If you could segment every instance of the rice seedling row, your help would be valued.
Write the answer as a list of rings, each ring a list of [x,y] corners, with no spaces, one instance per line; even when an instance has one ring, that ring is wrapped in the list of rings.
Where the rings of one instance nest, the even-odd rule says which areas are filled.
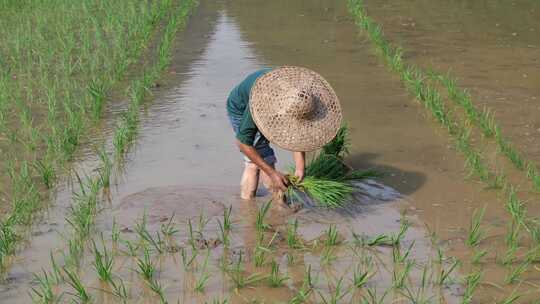
[[[83,1],[74,6],[68,1],[58,0],[53,3],[30,2],[17,4],[6,2],[1,3],[2,18],[1,35],[5,38],[0,48],[1,60],[0,93],[0,131],[10,141],[6,153],[10,183],[9,191],[12,207],[9,213],[3,216],[0,225],[2,231],[1,238],[0,263],[4,265],[8,256],[15,253],[17,244],[25,237],[20,227],[25,227],[32,223],[37,210],[41,208],[48,195],[47,190],[53,188],[60,174],[64,172],[77,147],[84,139],[83,135],[96,126],[108,94],[126,74],[128,67],[140,57],[157,26],[173,6],[172,1],[145,2]],[[110,173],[102,170],[102,184]]]
[[[415,96],[417,100],[426,107],[436,120],[446,128],[455,141],[457,149],[465,155],[466,165],[470,171],[489,186],[498,188],[507,195],[506,208],[514,223],[513,230],[508,230],[509,234],[520,233],[516,230],[515,225],[523,227],[528,231],[534,244],[538,244],[535,236],[538,229],[536,221],[532,218],[527,218],[524,205],[517,197],[513,186],[507,181],[505,175],[499,172],[493,172],[485,163],[481,154],[472,145],[470,139],[470,131],[465,123],[454,118],[453,114],[445,105],[436,87],[428,81],[428,74],[416,67],[406,64],[402,58],[402,49],[393,46],[384,38],[381,27],[374,22],[365,12],[363,1],[359,0],[349,0],[349,8],[357,23],[362,29],[366,31],[369,37],[375,45],[377,50],[393,71],[397,72],[408,91]],[[503,142],[489,111],[482,114],[469,114],[471,119],[483,120],[482,127],[485,136],[495,136],[499,142]],[[475,248],[481,240],[482,234],[480,223],[483,212],[476,212],[472,219],[468,237],[466,243]],[[474,270],[466,279],[467,291],[464,297],[464,302],[469,302],[481,276]],[[528,265],[526,260],[516,268],[509,269],[510,273],[505,282],[510,283],[515,282],[514,278],[518,277]],[[513,262],[516,244],[508,246],[507,260]],[[517,157],[513,162],[520,169],[519,163],[523,163]],[[475,112],[468,106],[465,110],[468,114]],[[509,147],[506,151],[513,151]],[[457,93],[451,91],[450,95]]]
[[[68,249],[64,256],[64,272],[68,275],[69,281],[67,281],[74,291],[71,295],[81,302],[85,303],[91,300],[78,278],[78,272],[88,239],[93,230],[95,218],[99,211],[100,194],[109,186],[113,163],[106,151],[102,149],[97,152],[101,163],[94,176],[87,176],[83,179],[76,175],[79,182],[80,190],[73,195],[74,203],[66,220],[71,226],[73,231],[71,236],[68,240]],[[137,260],[138,272],[145,280],[150,289],[159,296],[161,302],[165,304],[163,289],[158,280],[153,277],[154,267],[150,259],[148,244],[158,252],[163,253],[163,243],[159,230],[154,238],[146,229],[144,216],[141,224],[137,226],[137,231],[143,242],[144,257]],[[93,266],[100,280],[109,284],[113,289],[113,294],[125,301],[127,297],[127,291],[122,280],[115,280],[112,275],[114,256],[108,251],[102,238],[103,245],[101,251],[92,239],[94,260]],[[172,42],[176,32],[186,20],[190,12],[196,5],[196,1],[183,1],[179,9],[172,15],[167,23],[159,46],[161,59],[170,56]],[[149,83],[155,81],[166,67],[162,61],[152,69],[152,78],[145,72],[140,80],[135,80],[130,88],[131,96],[131,103],[123,117],[134,114],[143,100],[144,94],[138,93],[148,89]],[[33,299],[40,302],[51,296],[49,289],[42,288],[33,292]],[[164,235],[171,236],[176,232],[171,222],[163,225],[161,230]],[[119,243],[119,231],[113,229],[112,239]],[[136,256],[137,249],[127,243],[132,256]],[[56,285],[65,282],[65,278],[57,281]],[[52,263],[53,270],[59,267]],[[136,128],[136,125],[130,125],[129,128]],[[118,163],[123,159],[117,159]],[[130,137],[130,141],[135,139]]]
[[[159,252],[141,233],[119,232],[117,237],[119,248],[113,238],[114,230],[108,237],[98,236],[93,239],[93,246],[85,249],[90,258],[82,260],[81,270],[91,264],[94,274],[82,276],[80,272],[68,265],[62,267],[51,265],[52,270],[36,275],[36,286],[30,292],[35,303],[55,299],[66,301],[88,302],[94,299],[109,299],[113,301],[127,302],[140,299],[164,303],[175,302],[179,299],[196,299],[202,303],[223,303],[241,301],[260,301],[269,300],[251,292],[260,288],[270,288],[291,294],[283,303],[383,303],[387,297],[392,296],[397,300],[406,302],[409,298],[420,303],[442,300],[439,290],[453,284],[453,272],[458,267],[456,263],[443,265],[444,272],[430,259],[421,261],[408,254],[399,261],[392,262],[392,254],[386,245],[381,247],[344,239],[339,243],[331,245],[313,240],[306,243],[302,249],[290,248],[286,239],[276,238],[276,234],[258,245],[265,248],[267,262],[253,268],[257,256],[246,255],[250,248],[245,247],[236,255],[226,249],[228,245],[222,244],[216,248],[203,250],[191,247],[189,228],[188,223],[182,228],[174,227],[186,233],[175,234],[169,242],[181,244],[183,250]],[[319,265],[314,261],[298,264],[294,261],[283,268],[282,258],[297,251],[306,256],[324,257],[326,250],[331,250],[336,257],[329,265]],[[411,246],[404,241],[406,227],[391,236],[397,241],[390,246],[397,247],[403,246],[409,252],[413,251],[414,241]],[[331,225],[320,234],[319,240],[326,240],[330,234],[342,234],[335,225]],[[385,287],[376,285],[384,276],[392,280],[392,285]],[[144,228],[153,236],[162,229],[157,225]],[[129,243],[137,243],[138,247],[133,255],[127,247]],[[217,285],[223,288],[218,296],[209,286]],[[176,264],[161,264],[167,260],[182,262],[178,268]],[[145,223],[145,214],[134,225]],[[178,282],[186,282],[170,284],[171,275]],[[390,270],[380,265],[388,261]],[[105,283],[107,287],[96,287],[99,282]],[[245,233],[231,228],[230,233]],[[141,288],[126,288],[126,286],[141,286]],[[174,286],[183,286],[179,292]],[[61,275],[55,280],[55,272]]]

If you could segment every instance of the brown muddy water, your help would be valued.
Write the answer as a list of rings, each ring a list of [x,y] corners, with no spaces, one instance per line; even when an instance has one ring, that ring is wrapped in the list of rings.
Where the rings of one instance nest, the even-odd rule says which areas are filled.
[[[240,0],[211,3],[202,1],[186,29],[178,36],[172,65],[142,116],[139,138],[129,155],[99,216],[96,235],[102,232],[117,256],[113,272],[125,281],[133,303],[155,303],[159,301],[135,272],[136,260],[127,253],[125,243],[115,244],[110,239],[114,219],[119,226],[122,239],[136,241],[135,224],[146,214],[148,230],[154,235],[173,216],[179,232],[172,240],[167,240],[167,253],[155,259],[157,274],[169,302],[202,303],[217,298],[229,298],[232,303],[248,303],[254,299],[262,303],[288,302],[301,286],[306,266],[311,265],[313,274],[319,274],[318,288],[325,297],[335,291],[340,278],[348,287],[352,274],[351,267],[372,260],[377,272],[367,285],[377,289],[379,297],[393,282],[392,274],[401,271],[392,261],[392,250],[386,247],[365,249],[352,246],[352,232],[372,236],[397,233],[403,220],[401,213],[407,210],[407,219],[412,223],[403,242],[405,248],[415,243],[410,257],[417,261],[406,284],[414,291],[418,291],[422,270],[437,271],[436,250],[442,248],[461,258],[468,255],[462,244],[474,208],[488,204],[489,237],[504,234],[507,217],[495,191],[487,190],[479,183],[464,178],[463,159],[452,149],[446,135],[405,92],[397,78],[383,66],[368,40],[358,35],[358,29],[351,21],[344,2],[326,1],[266,1]],[[332,84],[341,100],[345,118],[351,129],[352,149],[347,161],[358,169],[374,168],[387,174],[383,179],[360,183],[355,205],[349,209],[331,212],[307,208],[288,218],[272,211],[268,217],[273,229],[265,233],[264,244],[276,234],[268,260],[273,259],[279,264],[281,273],[290,277],[283,287],[271,288],[263,282],[237,290],[219,266],[223,256],[233,262],[243,256],[247,273],[269,272],[268,267],[253,267],[257,235],[254,224],[258,208],[267,198],[261,196],[256,203],[241,202],[236,193],[242,168],[242,158],[234,144],[224,105],[229,90],[247,74],[263,66],[303,65],[319,72]],[[50,269],[49,256],[51,250],[60,264],[66,247],[66,211],[71,202],[71,184],[67,181],[59,189],[53,207],[44,214],[43,223],[34,228],[28,245],[14,260],[6,280],[0,287],[1,303],[30,303],[31,274]],[[184,269],[179,249],[188,247],[187,221],[197,222],[202,213],[209,222],[201,230],[203,244],[194,269]],[[90,253],[82,259],[81,278],[98,304],[119,302],[95,276]],[[429,286],[424,292],[431,302],[457,303],[464,289],[457,282],[443,287]],[[328,263],[322,261],[327,253],[320,245],[320,235],[334,223],[346,242],[331,251],[337,257]],[[228,249],[216,241],[218,232],[217,221],[229,205],[233,208],[233,231]],[[310,250],[289,250],[283,238],[288,221],[294,218],[299,220],[299,234]],[[512,289],[483,286],[478,303],[492,303],[509,294]],[[115,114],[123,108],[122,101],[110,106],[103,133],[107,138],[114,124]],[[204,293],[194,292],[194,284],[204,271],[211,274]],[[89,151],[83,151],[84,160],[75,166],[88,171],[96,165]],[[284,170],[292,159],[287,152],[278,151],[279,167]],[[408,303],[407,299],[393,291],[384,302]],[[357,303],[363,291],[347,294],[340,302]],[[323,302],[317,294],[312,294],[311,303]],[[505,277],[501,269],[489,275]],[[69,287],[62,285],[57,290],[71,292]],[[207,253],[209,262],[206,268],[202,267]],[[67,293],[62,300],[67,302],[73,297]],[[467,76],[471,70],[455,71]],[[440,239],[432,241],[431,232]],[[456,271],[453,280],[463,274]],[[293,264],[286,256],[294,256]]]

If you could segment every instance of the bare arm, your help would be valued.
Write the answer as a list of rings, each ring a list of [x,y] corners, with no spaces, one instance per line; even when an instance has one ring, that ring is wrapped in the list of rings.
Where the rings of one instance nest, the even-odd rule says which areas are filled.
[[[284,192],[287,189],[288,179],[281,173],[275,170],[273,167],[266,163],[253,146],[248,145],[244,144],[237,140],[237,144],[241,152],[245,155],[256,165],[268,175],[272,181],[273,187],[274,187]]]
[[[293,156],[295,163],[295,176],[297,176],[300,182],[301,181],[302,181],[304,177],[305,171],[305,152],[293,152]]]

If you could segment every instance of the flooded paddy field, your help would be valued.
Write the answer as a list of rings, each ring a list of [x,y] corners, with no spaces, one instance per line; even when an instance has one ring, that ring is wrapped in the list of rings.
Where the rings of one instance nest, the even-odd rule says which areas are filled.
[[[489,170],[505,169],[506,183],[492,187],[464,166],[470,158],[454,146],[454,140],[404,87],[401,77],[385,64],[368,34],[359,27],[346,1],[201,1],[184,29],[174,34],[170,58],[159,77],[152,78],[151,93],[133,103],[133,95],[111,94],[92,142],[102,142],[111,160],[105,162],[89,146],[80,148],[70,165],[75,173],[59,177],[51,206],[40,214],[16,252],[9,255],[0,289],[2,303],[56,302],[107,303],[531,303],[539,299],[533,219],[537,213],[531,182],[503,153],[497,153],[497,142],[476,130],[471,136],[474,148],[480,146]],[[348,208],[333,210],[307,208],[286,216],[271,207],[265,211],[269,197],[263,189],[255,202],[242,201],[237,194],[242,165],[226,115],[225,100],[231,88],[251,72],[264,66],[295,65],[308,67],[322,74],[337,91],[349,127],[352,146],[346,162],[357,169],[375,169],[385,176],[357,184],[357,192]],[[496,90],[509,102],[526,93],[529,118],[534,120],[535,69],[525,72],[528,80],[495,84],[487,79],[493,74],[522,73],[512,66],[526,65],[536,35],[510,35],[520,43],[500,42],[510,52],[529,54],[514,60],[489,49],[477,51],[509,67],[498,72],[471,56],[443,47],[446,40],[475,53],[474,45],[465,44],[457,33],[430,28],[445,23],[441,12],[466,12],[478,14],[482,7],[437,7],[436,2],[420,1],[395,4],[366,1],[366,13],[383,26],[388,39],[404,48],[405,61],[444,73],[450,68],[460,87],[471,87],[474,104],[492,106],[505,137],[513,142],[527,160],[535,161],[533,145],[525,145],[509,118],[522,117],[488,102]],[[114,156],[120,143],[119,126],[130,122],[129,115],[136,115],[137,132],[118,158]],[[514,4],[520,22],[511,26],[535,28],[534,4]],[[502,36],[500,30],[478,29],[473,18],[453,22],[471,24],[461,30],[468,35]],[[279,149],[277,166],[285,170],[292,161],[290,154]],[[526,206],[527,217],[522,223],[508,211],[519,212]],[[512,185],[519,198],[509,205],[507,192]],[[438,47],[423,44],[428,36],[440,43]],[[500,16],[486,9],[484,21]],[[401,15],[414,29],[403,30]],[[101,178],[107,171],[111,181],[106,187]],[[525,104],[501,105],[516,111]],[[416,14],[421,11],[440,12],[432,16]],[[91,214],[94,220],[84,223],[85,214]],[[476,78],[479,68],[490,72]],[[455,113],[466,117],[466,112],[456,107]],[[508,234],[510,222],[518,232]],[[418,33],[421,23],[431,27]]]

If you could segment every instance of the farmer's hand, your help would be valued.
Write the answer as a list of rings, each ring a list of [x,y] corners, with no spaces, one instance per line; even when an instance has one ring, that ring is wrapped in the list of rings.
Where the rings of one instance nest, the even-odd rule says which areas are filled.
[[[287,190],[288,180],[286,176],[276,170],[274,170],[270,176],[270,178],[272,182],[272,187],[276,190],[286,191]]]

